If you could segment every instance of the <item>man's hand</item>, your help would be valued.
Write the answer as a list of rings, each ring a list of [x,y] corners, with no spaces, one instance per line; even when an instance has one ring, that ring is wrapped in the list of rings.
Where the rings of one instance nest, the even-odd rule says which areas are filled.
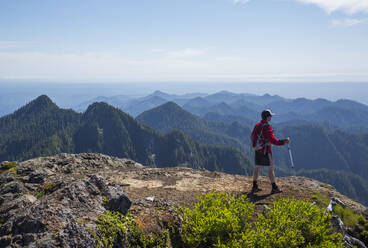
[[[284,140],[285,144],[288,144],[290,142],[290,138],[289,137],[285,139]]]

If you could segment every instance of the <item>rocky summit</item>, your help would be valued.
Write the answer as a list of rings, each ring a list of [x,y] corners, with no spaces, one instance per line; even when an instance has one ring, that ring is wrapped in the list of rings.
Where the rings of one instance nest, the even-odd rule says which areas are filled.
[[[175,221],[174,210],[176,206],[193,207],[201,193],[216,191],[225,191],[234,195],[247,194],[251,201],[256,202],[256,211],[260,212],[275,200],[281,197],[289,197],[312,202],[316,200],[315,193],[340,199],[350,209],[357,213],[365,214],[366,207],[337,192],[332,186],[310,179],[302,177],[296,177],[278,178],[278,184],[283,190],[282,194],[269,194],[271,188],[266,177],[260,177],[260,185],[264,192],[253,195],[249,194],[252,181],[252,177],[178,167],[164,168],[149,168],[128,159],[121,159],[100,154],[83,153],[79,154],[60,154],[55,156],[38,158],[18,163],[5,161],[0,164],[0,247],[93,247],[97,246],[93,233],[96,233],[96,219],[107,210],[117,211],[123,214],[131,213],[138,217],[145,226],[145,231],[156,233],[161,232],[171,223]]]

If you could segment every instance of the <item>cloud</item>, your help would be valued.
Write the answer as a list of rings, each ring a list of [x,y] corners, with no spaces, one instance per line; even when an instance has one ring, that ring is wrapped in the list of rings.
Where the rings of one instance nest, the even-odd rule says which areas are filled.
[[[1,41],[0,39],[0,50],[10,49],[15,48],[20,48],[28,46],[28,45],[32,43],[31,42],[23,41]]]
[[[169,52],[168,55],[169,57],[184,58],[189,58],[199,56],[204,54],[206,52],[203,50],[188,48],[187,48],[185,49]]]
[[[202,49],[198,49],[188,48],[177,50],[171,50],[159,48],[155,48],[150,50],[150,52],[154,54],[162,57],[173,58],[180,58],[178,59],[190,58],[200,56],[204,54],[210,48]]]
[[[155,53],[161,53],[166,52],[166,49],[156,48],[150,50],[152,51],[150,52]]]
[[[166,50],[158,56],[154,54],[150,57],[127,57],[112,53],[104,53],[96,52],[67,54],[61,53],[25,52],[0,51],[0,79],[15,80],[25,80],[29,79],[55,81],[101,82],[144,81],[148,82],[157,81],[237,81],[241,82],[254,81],[368,81],[368,55],[367,51],[349,59],[338,53],[334,58],[310,56],[301,57],[299,63],[295,63],[295,56],[285,56],[279,57],[271,55],[245,57],[241,56],[217,56],[204,50],[190,48],[171,52]]]
[[[353,19],[347,18],[345,19],[334,19],[331,21],[331,25],[334,27],[348,27],[358,25],[362,23],[367,22],[368,19]]]
[[[233,4],[235,5],[240,4],[244,4],[249,2],[251,0],[233,0]]]
[[[368,0],[297,0],[297,1],[306,3],[311,4],[315,4],[329,13],[331,13],[337,11],[342,11],[349,14],[354,14],[359,12],[363,12],[368,13]]]
[[[136,57],[125,57],[117,54],[103,53],[97,53],[93,52],[76,54],[63,54],[36,52],[20,52],[0,51],[0,78],[7,79],[23,79],[60,80],[136,80],[157,80],[170,77],[172,79],[191,74],[196,75],[200,74],[207,64],[202,60],[198,60],[196,56],[202,54],[202,50],[190,49],[185,49],[168,53],[166,52],[157,57],[144,57],[140,58]]]
[[[313,4],[318,6],[323,9],[328,13],[330,14],[337,11],[341,11],[349,14],[353,14],[361,12],[364,13],[368,13],[368,0],[296,0],[296,1],[308,4]],[[250,0],[232,0],[233,4],[235,5],[240,4],[244,4],[250,2]]]

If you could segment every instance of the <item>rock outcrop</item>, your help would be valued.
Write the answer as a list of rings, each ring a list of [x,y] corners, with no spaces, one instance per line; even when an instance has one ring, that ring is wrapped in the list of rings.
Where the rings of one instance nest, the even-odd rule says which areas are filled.
[[[129,211],[144,221],[146,229],[151,232],[159,232],[173,220],[172,212],[175,206],[181,206],[190,207],[194,205],[200,193],[212,191],[225,191],[235,194],[247,194],[250,190],[252,181],[251,177],[177,167],[171,168],[148,168],[131,160],[115,158],[100,154],[61,154],[51,157],[38,158],[15,164],[9,169],[4,169],[10,162],[3,162],[0,167],[0,247],[96,247],[92,233],[96,231],[96,219],[107,210],[118,211],[125,214]],[[336,192],[333,187],[311,179],[300,177],[279,178],[278,183],[282,188],[284,192],[275,196],[267,193],[271,189],[267,178],[260,177],[260,186],[268,191],[253,196],[249,195],[252,200],[257,202],[256,210],[262,213],[264,205],[270,205],[274,199],[281,197],[293,197],[313,202],[312,192],[319,192],[330,197],[336,197],[343,201],[347,207],[362,214],[366,210],[364,206]]]
[[[5,172],[0,175],[0,193],[0,216],[2,224],[0,228],[0,247],[5,247],[11,245],[15,247],[91,247],[95,246],[93,237],[88,230],[92,230],[96,227],[92,225],[88,228],[82,224],[87,220],[94,220],[106,210],[118,211],[126,215],[131,202],[120,186],[99,175],[106,171],[118,171],[122,174],[124,170],[142,168],[142,166],[130,160],[113,158],[99,154],[80,154],[76,155],[62,154],[54,157],[39,158],[23,162],[16,165],[16,172]]]

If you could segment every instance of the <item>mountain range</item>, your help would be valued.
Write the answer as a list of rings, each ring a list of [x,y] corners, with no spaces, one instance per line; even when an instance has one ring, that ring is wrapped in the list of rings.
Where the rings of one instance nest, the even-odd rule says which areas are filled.
[[[118,108],[102,102],[91,103],[82,114],[70,109],[61,109],[44,94],[11,114],[0,118],[0,160],[16,160],[20,161],[35,157],[52,155],[64,152],[69,153],[96,152],[118,157],[127,157],[152,167],[164,167],[181,166],[222,171],[230,173],[251,175],[252,171],[253,156],[249,148],[249,138],[251,130],[257,119],[251,116],[221,113],[209,112],[202,116],[194,115],[176,103],[180,97],[176,95],[169,96],[172,100],[142,113],[135,119]],[[327,124],[309,120],[296,119],[272,124],[278,138],[288,137],[292,139],[291,147],[297,171],[289,170],[290,163],[288,151],[283,147],[275,147],[276,172],[278,176],[305,175],[331,184],[345,194],[366,204],[368,203],[368,184],[366,179],[368,175],[368,132],[354,132],[339,128],[326,128]],[[214,96],[187,95],[187,103],[191,106],[203,104],[214,107],[220,105],[225,109],[235,103],[246,103],[253,99],[247,106],[254,108],[260,105],[261,99],[268,104],[275,100],[282,104],[290,104],[286,100],[282,103],[279,96],[258,96],[243,94],[239,96],[225,92],[221,92]],[[315,108],[324,110],[333,106],[347,111],[365,113],[366,105],[344,100],[333,102],[323,100],[307,100],[294,100],[301,109],[302,104],[305,112],[312,113],[312,107],[319,102],[324,106]],[[145,100],[149,100],[153,97],[169,97],[161,92],[156,92]],[[363,182],[358,186],[355,181]],[[220,103],[214,102],[217,97]]]
[[[249,158],[238,150],[230,147],[224,147],[208,146],[200,144],[181,131],[175,130],[163,135],[151,128],[141,124],[131,117],[120,110],[105,103],[93,103],[83,114],[70,110],[59,109],[47,96],[43,95],[11,114],[0,118],[0,160],[23,160],[35,157],[51,155],[63,152],[72,153],[91,152],[102,153],[113,156],[130,158],[146,165],[157,167],[183,166],[188,167],[222,171],[230,173],[249,174],[251,170]]]
[[[317,99],[313,100],[304,98],[289,99],[274,95],[265,94],[261,96],[257,95],[222,91],[212,94],[205,94],[197,93],[181,95],[168,94],[160,91],[156,91],[151,94],[144,97],[137,98],[133,98],[125,96],[105,97],[98,97],[75,107],[75,111],[85,111],[91,103],[101,100],[121,109],[125,112],[135,117],[148,110],[168,102],[174,102],[185,110],[193,114],[208,120],[213,120],[227,122],[239,121],[250,125],[252,123],[259,120],[261,111],[265,109],[270,109],[279,115],[273,121],[278,124],[282,124],[286,122],[296,122],[315,123],[329,129],[342,129],[349,132],[353,132],[368,131],[368,106],[351,100],[343,99],[335,101],[331,101],[324,99]]]

